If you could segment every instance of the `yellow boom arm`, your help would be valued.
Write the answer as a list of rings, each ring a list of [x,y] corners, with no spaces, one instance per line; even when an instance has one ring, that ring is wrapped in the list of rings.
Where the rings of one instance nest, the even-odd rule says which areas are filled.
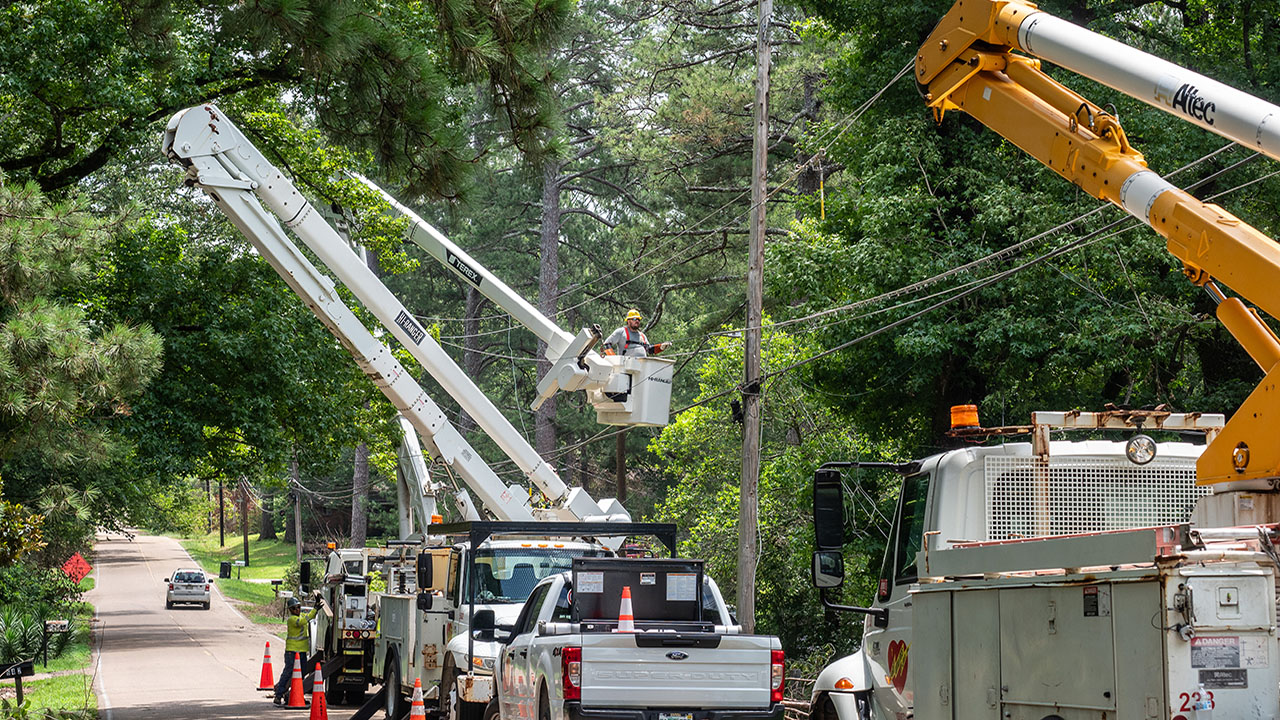
[[[1205,286],[1218,302],[1218,317],[1267,375],[1200,458],[1196,471],[1201,484],[1280,477],[1280,444],[1272,439],[1280,417],[1280,341],[1255,312],[1236,298],[1225,298],[1214,282],[1221,282],[1274,317],[1280,317],[1280,245],[1216,205],[1201,202],[1148,169],[1142,155],[1132,148],[1116,118],[1042,72],[1039,60],[1014,51],[1034,54],[1086,75],[1244,144],[1277,156],[1268,143],[1280,122],[1280,109],[1041,12],[1030,3],[995,0],[961,0],[944,16],[916,57],[915,78],[938,122],[949,109],[968,113],[1091,195],[1112,203],[1140,219],[1166,239],[1168,250],[1184,264],[1184,274],[1196,285]],[[1247,130],[1256,121],[1255,136],[1240,138]]]

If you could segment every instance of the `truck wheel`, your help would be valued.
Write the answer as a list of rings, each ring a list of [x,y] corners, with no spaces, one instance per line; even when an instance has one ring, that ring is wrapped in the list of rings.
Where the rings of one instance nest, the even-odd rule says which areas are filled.
[[[439,713],[443,720],[457,720],[454,715],[452,703],[456,701],[454,697],[456,690],[456,680],[459,673],[454,667],[451,655],[446,650],[446,658],[442,672],[441,683],[438,694]]]
[[[481,720],[500,720],[500,711],[497,698],[495,696],[486,706]]]
[[[384,673],[385,703],[386,720],[400,720],[406,713],[406,705],[401,689],[400,673],[398,657],[393,654],[387,659]]]
[[[539,701],[537,712],[537,716],[538,720],[550,720],[551,712],[550,707],[550,703],[547,690],[545,684],[540,688]]]

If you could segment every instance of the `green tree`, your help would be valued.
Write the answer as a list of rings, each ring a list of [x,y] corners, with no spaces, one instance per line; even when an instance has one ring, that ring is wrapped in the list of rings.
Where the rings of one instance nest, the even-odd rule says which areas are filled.
[[[119,228],[118,220],[93,218],[79,199],[50,204],[34,184],[0,183],[0,359],[0,461],[12,461],[19,453],[29,460],[35,455],[54,466],[102,460],[107,454],[120,420],[131,414],[133,404],[161,365],[160,338],[144,323],[95,324],[86,308],[86,292],[101,267],[111,232]]]
[[[9,558],[44,545],[36,531],[42,530],[50,552],[60,554],[69,547],[79,547],[99,520],[119,517],[119,477],[108,479],[99,491],[94,484],[112,475],[112,462],[132,451],[122,430],[161,364],[161,338],[143,322],[102,321],[95,315],[93,287],[99,275],[109,274],[105,260],[111,235],[123,226],[120,217],[98,218],[86,211],[86,201],[78,198],[54,204],[46,200],[34,183],[16,185],[0,180],[0,351],[0,470],[6,479],[4,512],[6,535],[29,535],[24,548],[7,537],[4,543]],[[43,519],[28,514],[37,509],[44,513]]]
[[[457,13],[458,3],[390,3],[379,0],[258,0],[253,2],[176,0],[39,0],[0,8],[0,33],[9,39],[0,50],[0,169],[18,178],[36,180],[47,192],[69,187],[139,147],[152,147],[161,125],[176,111],[205,102],[286,97],[305,115],[311,115],[330,139],[374,156],[386,174],[424,192],[449,192],[471,154],[458,115],[472,95],[465,83],[480,77],[491,82],[493,103],[500,108],[517,136],[535,135],[555,117],[544,106],[539,76],[526,73],[540,43],[569,9],[569,3],[504,0]],[[475,47],[445,63],[434,48]]]

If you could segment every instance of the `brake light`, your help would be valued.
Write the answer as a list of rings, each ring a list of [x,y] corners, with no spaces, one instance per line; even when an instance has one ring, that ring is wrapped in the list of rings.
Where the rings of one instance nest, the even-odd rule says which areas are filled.
[[[771,650],[771,692],[770,701],[776,703],[783,701],[785,681],[785,652],[781,650]]]
[[[208,584],[206,584],[204,589],[207,593],[210,589],[210,585]]]
[[[567,647],[562,650],[562,677],[564,700],[581,700],[581,657],[582,651],[581,647]]]
[[[174,584],[173,583],[169,583],[168,585],[168,589],[170,590],[174,590],[175,588]]]

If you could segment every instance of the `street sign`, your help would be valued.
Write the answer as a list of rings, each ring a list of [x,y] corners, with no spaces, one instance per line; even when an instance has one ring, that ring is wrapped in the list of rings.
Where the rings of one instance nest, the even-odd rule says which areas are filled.
[[[6,665],[0,665],[0,679],[7,679],[34,676],[34,666],[32,660],[25,660]]]
[[[74,582],[79,583],[91,572],[92,568],[86,560],[82,557],[80,553],[76,552],[63,564],[62,569],[67,576],[71,578]]]
[[[70,631],[70,621],[65,619],[60,619],[56,620],[45,620],[45,633],[66,633]]]

